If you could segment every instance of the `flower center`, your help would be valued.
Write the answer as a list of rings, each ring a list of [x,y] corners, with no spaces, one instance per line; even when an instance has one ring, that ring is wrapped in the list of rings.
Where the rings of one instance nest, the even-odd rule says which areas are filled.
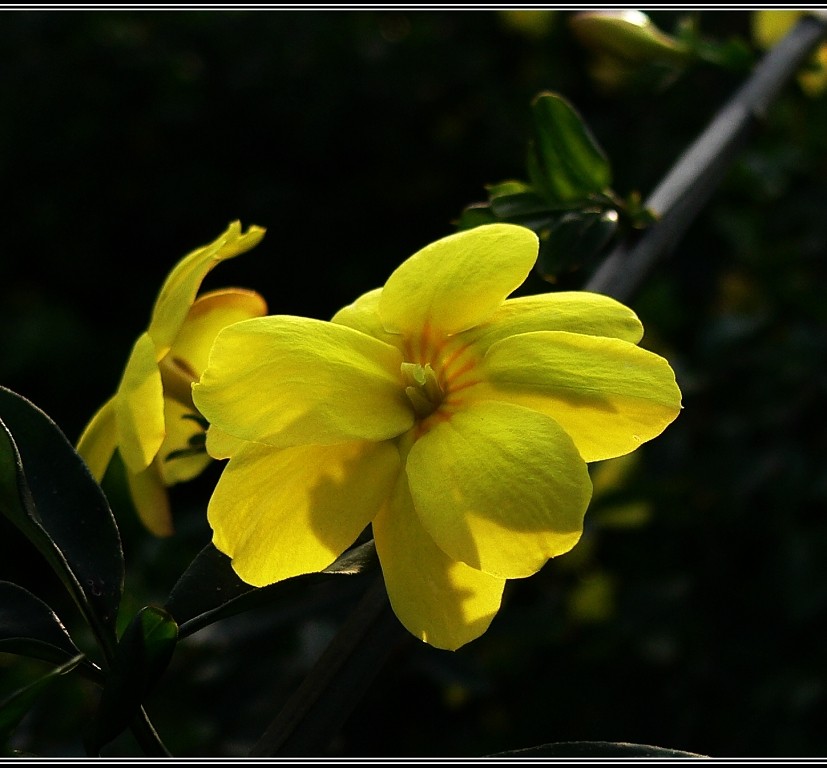
[[[439,406],[443,400],[444,394],[436,375],[430,363],[424,365],[417,363],[403,362],[400,366],[406,394],[411,403],[418,418],[423,419],[433,413]]]
[[[455,412],[463,407],[470,393],[480,381],[477,352],[459,336],[452,337],[433,332],[427,324],[419,334],[413,335],[405,340],[402,349],[404,361],[401,365],[402,386],[416,416],[416,424],[411,434],[412,439],[417,439],[435,426],[450,419]]]

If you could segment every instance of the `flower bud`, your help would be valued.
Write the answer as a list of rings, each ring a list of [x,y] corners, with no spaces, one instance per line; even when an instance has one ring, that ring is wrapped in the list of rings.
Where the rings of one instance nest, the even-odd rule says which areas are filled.
[[[624,9],[616,11],[592,11],[577,13],[570,20],[571,29],[581,43],[598,54],[612,56],[624,62],[644,63],[651,60],[668,61],[682,61],[688,54],[688,50],[684,44],[659,30],[645,14],[637,10]]]

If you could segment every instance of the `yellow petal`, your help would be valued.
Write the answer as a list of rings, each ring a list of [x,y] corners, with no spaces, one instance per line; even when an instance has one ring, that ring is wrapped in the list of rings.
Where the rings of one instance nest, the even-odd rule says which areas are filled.
[[[346,326],[312,319],[286,316],[272,316],[240,322],[225,329],[216,338],[207,369],[192,393],[198,410],[222,431],[240,439],[283,447],[308,443],[329,444],[357,439],[382,440],[394,437],[407,430],[413,424],[413,414],[401,383],[401,354],[399,350]]]
[[[115,399],[111,397],[98,411],[92,418],[84,430],[78,442],[77,451],[85,461],[95,479],[100,482],[104,475],[117,446],[117,432],[115,418]]]
[[[433,541],[422,527],[414,511],[404,472],[400,475],[392,497],[373,522],[373,532],[387,590],[393,610],[403,625],[414,635],[430,645],[447,650],[454,650],[482,635],[487,629],[499,609],[505,581],[469,567],[448,557]]]
[[[178,402],[166,397],[164,401],[165,413],[166,436],[158,454],[157,462],[163,483],[167,486],[191,480],[201,474],[211,462],[211,458],[204,449],[205,430],[198,420],[198,415]],[[181,455],[182,450],[187,453]]]
[[[207,366],[209,353],[215,338],[221,329],[236,322],[265,315],[267,311],[266,301],[256,291],[234,288],[230,288],[206,293],[198,297],[192,305],[168,354],[183,363],[198,378]]]
[[[416,512],[424,529],[449,557],[501,578],[527,577],[539,570],[550,558],[566,552],[576,544],[582,532],[583,518],[592,492],[587,468],[570,438],[553,419],[531,410],[506,403],[490,402],[473,403],[432,428],[414,444],[408,456],[406,470]]]
[[[127,467],[136,474],[147,468],[157,454],[165,436],[163,390],[161,376],[156,360],[155,347],[148,334],[144,333],[136,341],[125,369],[115,399],[115,410],[119,447]]]
[[[628,453],[661,433],[677,416],[681,407],[681,394],[676,383],[674,373],[664,358],[622,340],[562,332],[540,331],[506,338],[492,345],[481,364],[491,388],[490,396],[529,407],[551,416],[570,435],[584,460],[588,462],[611,458]],[[484,388],[479,386],[475,392],[482,393]]]
[[[292,576],[321,570],[331,564],[364,530],[390,492],[400,469],[399,455],[393,443],[368,443],[360,441],[332,446],[302,446],[278,450],[267,446],[250,444],[233,456],[221,476],[208,508],[208,520],[214,529],[214,546],[232,558],[233,568],[244,581],[255,586],[264,586]]]
[[[474,344],[481,351],[500,339],[519,334],[536,331],[565,331],[583,334],[616,338],[633,343],[639,342],[643,335],[643,326],[633,311],[610,297],[599,294],[582,291],[568,291],[521,297],[507,300],[487,322],[463,334],[463,339]]]
[[[240,221],[234,221],[215,241],[191,252],[176,265],[166,279],[154,306],[148,331],[154,342],[160,358],[167,353],[179,331],[195,298],[202,281],[209,271],[221,261],[232,258],[254,247],[263,238],[265,230],[253,225],[242,234]]]
[[[139,518],[146,528],[155,536],[162,537],[170,536],[174,533],[168,496],[156,461],[150,466],[141,472],[135,473],[127,469],[126,474],[131,497]]]
[[[208,455],[215,459],[226,459],[231,457],[241,449],[248,442],[232,436],[222,431],[214,425],[210,425],[207,431],[206,444],[206,448]]]
[[[383,289],[378,288],[364,294],[351,304],[338,311],[333,317],[331,321],[354,329],[392,345],[397,345],[400,341],[399,335],[386,332],[378,313],[379,300]]]
[[[535,234],[525,227],[500,223],[481,226],[447,236],[418,251],[393,272],[383,289],[379,301],[379,313],[386,331],[410,336],[419,334],[425,329],[444,334],[454,334],[472,327],[488,319],[511,292],[524,281],[536,260],[539,242]]]

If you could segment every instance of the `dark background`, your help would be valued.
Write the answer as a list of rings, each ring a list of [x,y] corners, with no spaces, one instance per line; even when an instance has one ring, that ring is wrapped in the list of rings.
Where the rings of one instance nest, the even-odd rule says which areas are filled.
[[[745,76],[700,64],[667,86],[607,93],[589,78],[587,52],[573,39],[565,12],[551,12],[527,29],[496,11],[29,12],[0,14],[0,179],[4,185],[0,255],[0,382],[38,404],[74,441],[95,409],[113,393],[134,338],[145,328],[160,283],[180,256],[216,237],[233,218],[268,228],[259,247],[209,274],[205,288],[239,284],[262,292],[274,312],[325,318],[366,290],[379,286],[404,257],[453,229],[464,206],[485,199],[485,184],[524,176],[531,100],[540,90],[556,90],[576,105],[611,159],[617,192],[649,192]],[[644,344],[670,359],[684,393],[684,412],[663,435],[637,452],[621,478],[596,495],[582,544],[529,580],[510,582],[503,608],[486,635],[453,654],[412,642],[394,653],[339,734],[318,746],[322,755],[478,756],[555,741],[632,741],[719,756],[807,756],[827,753],[824,631],[827,617],[827,429],[822,398],[827,394],[825,271],[827,235],[827,107],[791,83],[675,252],[631,302],[647,328]],[[184,641],[147,709],[175,755],[243,756],[254,743],[347,614],[366,582],[355,580],[215,624]],[[127,555],[126,617],[148,602],[161,603],[179,574],[210,537],[202,515],[217,468],[186,488],[173,488],[179,534],[159,543],[139,531],[128,509],[113,499]],[[18,748],[49,756],[83,755],[80,733],[98,701],[96,690],[69,676],[53,686],[18,731]],[[26,585],[57,609],[81,645],[88,640],[45,565],[5,520],[0,528],[0,577]],[[700,29],[712,39],[749,38],[749,12],[702,11]],[[40,663],[0,654],[0,698],[47,669]],[[679,13],[652,12],[652,19],[671,32]],[[137,754],[126,736],[108,748],[112,755]],[[571,285],[584,283],[586,272],[566,278]]]

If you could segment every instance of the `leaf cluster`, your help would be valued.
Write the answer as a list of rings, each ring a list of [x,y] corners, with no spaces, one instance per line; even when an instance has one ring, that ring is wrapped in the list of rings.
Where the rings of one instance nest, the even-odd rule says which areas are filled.
[[[536,270],[546,281],[557,282],[562,275],[579,269],[592,267],[610,246],[634,230],[642,229],[654,220],[653,214],[641,207],[639,194],[633,193],[623,200],[611,189],[612,173],[609,159],[578,112],[563,96],[546,91],[535,97],[531,105],[533,137],[527,148],[527,181],[509,180],[487,186],[488,201],[467,206],[457,222],[459,229],[465,229],[498,221],[519,224],[535,231],[541,240]]]

